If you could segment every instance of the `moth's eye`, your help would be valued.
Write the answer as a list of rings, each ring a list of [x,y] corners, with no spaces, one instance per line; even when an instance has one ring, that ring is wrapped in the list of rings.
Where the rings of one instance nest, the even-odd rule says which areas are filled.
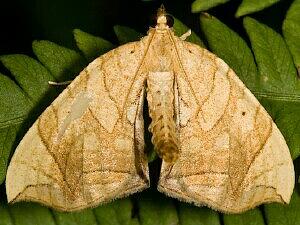
[[[170,15],[166,15],[167,20],[167,24],[169,28],[173,27],[174,23],[174,18]]]

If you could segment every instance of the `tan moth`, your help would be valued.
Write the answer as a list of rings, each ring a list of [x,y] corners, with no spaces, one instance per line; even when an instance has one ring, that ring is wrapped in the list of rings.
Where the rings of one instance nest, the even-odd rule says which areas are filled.
[[[13,203],[20,201],[36,201],[61,211],[73,211],[95,206],[142,190],[150,186],[147,161],[144,151],[144,136],[143,107],[145,96],[148,102],[150,115],[152,122],[149,128],[153,135],[152,141],[159,156],[163,159],[158,190],[169,196],[198,205],[206,205],[222,212],[235,213],[245,211],[265,202],[274,202],[289,203],[294,185],[294,170],[289,150],[281,133],[266,111],[225,62],[207,50],[174,35],[173,31],[167,24],[167,16],[163,8],[158,10],[157,25],[149,30],[148,34],[139,41],[123,45],[101,56],[88,65],[42,114],[29,130],[17,148],[8,168],[6,183],[8,201]]]

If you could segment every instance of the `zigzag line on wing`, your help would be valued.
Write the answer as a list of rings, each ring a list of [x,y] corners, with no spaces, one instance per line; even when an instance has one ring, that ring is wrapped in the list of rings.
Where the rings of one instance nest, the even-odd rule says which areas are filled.
[[[168,176],[168,178],[175,178],[173,179],[187,177],[198,175],[211,174],[217,175],[221,175],[228,176],[228,173],[227,172],[223,172],[209,171],[203,171],[195,173],[180,175],[170,177],[172,176]]]
[[[189,86],[192,91],[193,96],[196,101],[196,103],[199,107],[200,105],[200,104],[193,89],[191,85],[191,83],[188,78],[186,71],[185,71],[181,61],[180,58],[178,49],[175,41],[170,30],[168,30],[168,35],[175,49],[175,53],[177,58],[177,60],[184,74],[185,78],[188,83]]]
[[[56,156],[49,150],[50,146],[48,144],[46,140],[44,140],[42,134],[41,136],[40,126],[41,116],[37,121],[38,125],[37,123],[37,128],[40,139],[45,147],[47,152],[48,152],[49,155],[53,158],[54,162],[57,166],[61,174],[61,176],[63,180],[63,181],[66,185],[67,183],[64,176],[63,177],[62,169],[59,164]],[[55,117],[56,122],[58,123],[58,119],[57,115],[56,111],[57,112],[52,103],[49,107],[49,111],[51,107],[52,111],[53,109],[53,113]],[[67,187],[69,188],[68,185]]]
[[[213,90],[214,89],[216,85],[215,84],[216,75],[217,71],[216,63],[214,59],[215,67],[216,69],[215,69],[213,77],[213,81],[212,81],[213,83],[209,92],[209,93],[202,103],[202,104],[198,106],[198,108],[196,112],[196,116],[197,115],[200,113],[203,118],[204,121],[206,122],[204,117],[203,116],[203,112],[202,107],[208,100],[212,94]]]
[[[104,88],[107,94],[108,94],[109,100],[110,98],[115,105],[117,109],[119,118],[120,118],[121,115],[120,110],[116,101],[111,94],[107,86],[106,79],[107,74],[103,67],[104,63],[103,61],[100,66],[100,69],[103,75],[102,80],[103,80]]]
[[[177,196],[185,196],[185,199],[184,199],[180,197],[176,197],[184,201],[192,202],[196,205],[201,206],[205,205],[215,210],[227,213],[229,212],[233,213],[233,208],[231,207],[225,206],[224,201],[220,200],[219,202],[215,201],[214,200],[203,195],[201,195],[195,192],[193,192],[193,194],[199,197],[205,201],[206,202],[201,202],[199,205],[199,199],[196,200],[195,197],[189,196],[190,195],[186,193],[188,192],[183,192],[179,190],[168,187],[162,186],[163,188],[168,190],[171,192],[176,193]],[[239,210],[234,213],[240,212],[244,212],[245,211],[253,208],[260,204],[267,202],[271,202],[275,200],[271,198],[269,199],[265,198],[267,199],[263,199],[263,201],[254,201],[251,207],[242,207],[238,209]],[[282,195],[280,195],[276,193],[276,189],[273,187],[261,185],[258,185],[253,188],[256,188],[262,186],[266,188],[270,188],[275,190],[275,192],[280,199],[284,202],[281,196]],[[167,193],[165,193],[168,195],[173,197],[175,197],[171,195]],[[187,199],[189,200],[184,200]]]
[[[97,123],[103,130],[106,130],[101,124],[100,122],[91,110],[89,107],[88,110],[93,118]],[[118,130],[118,132],[121,136],[122,135],[127,138],[131,140],[133,139],[133,137],[129,135],[128,134],[128,133],[121,131],[123,130]],[[119,123],[117,122],[120,122],[121,118],[119,117],[117,121],[115,126]],[[115,129],[115,127],[113,128]]]
[[[30,185],[26,185],[28,186],[24,187],[22,191],[20,191],[16,197],[10,201],[10,203],[14,203],[20,196],[20,195],[24,193],[28,188],[33,187],[43,186],[52,187],[52,185],[48,184],[44,183],[46,184],[41,183],[43,184]],[[36,198],[35,198],[30,197],[30,200],[33,199],[39,200]]]
[[[118,171],[106,169],[105,170],[101,169],[96,169],[98,170],[84,171],[83,170],[83,174],[87,174],[97,172],[106,172],[117,173],[126,174],[130,174],[135,175],[133,174],[129,171]]]
[[[33,166],[28,164],[27,162],[23,161],[15,161],[16,164],[22,164],[38,172],[42,173],[45,177],[49,178],[55,182],[52,182],[56,184],[61,187],[62,187],[61,184],[61,182],[54,177],[48,174],[46,174],[48,173],[44,171]]]
[[[137,69],[135,73],[131,83],[126,93],[124,103],[122,107],[121,116],[122,122],[123,120],[124,112],[126,109],[125,110],[127,103],[127,101],[133,85],[136,79],[143,64],[145,58],[149,49],[151,43],[156,32],[153,32],[152,36],[150,37],[146,47],[146,49],[140,63],[139,64]]]
[[[271,136],[273,128],[272,120],[270,118],[269,120],[269,124],[268,128],[269,127],[265,140],[262,142],[261,143],[260,147],[259,147],[257,152],[254,155],[251,161],[248,166],[246,174],[247,175],[251,166],[259,155],[260,155],[264,147]],[[255,114],[255,117],[254,124],[256,124],[257,119],[259,111],[260,111],[262,107],[258,105],[257,110]],[[254,130],[258,130],[256,128],[258,127],[255,127]]]
[[[42,200],[42,199],[31,196],[30,197],[31,202],[32,200],[38,202],[42,203],[43,205],[58,209],[64,211],[67,209],[65,208],[64,208],[60,205],[55,204],[53,203],[49,203],[45,201]],[[26,187],[19,193],[17,197],[12,200],[12,204],[23,192],[25,192],[27,188],[31,187],[42,186],[44,185],[49,186],[49,184],[41,184],[39,185],[31,185]],[[91,207],[95,207],[95,204],[92,203],[96,203],[103,197],[98,197],[100,198],[95,199],[92,201],[86,202],[86,205],[88,205]],[[140,186],[138,185],[136,185],[124,190],[126,191],[124,192],[129,192],[129,191],[138,187]],[[77,206],[79,207],[75,207],[68,209],[71,210],[77,210],[82,209],[83,206]],[[107,203],[113,201],[114,199],[107,200],[107,199],[102,203]],[[114,193],[114,191],[109,191],[108,194]],[[125,194],[124,196],[126,196]],[[120,195],[119,197],[121,197]]]
[[[266,136],[265,140],[262,142],[261,143],[260,148],[259,146],[257,153],[256,151],[250,162],[247,166],[245,175],[244,175],[239,183],[238,187],[236,187],[236,190],[238,190],[242,185],[245,180],[246,176],[247,176],[251,166],[259,155],[261,154],[263,148],[269,139],[271,135],[273,127],[272,124],[272,120],[269,120],[270,124],[269,128],[268,133]],[[258,115],[258,113],[261,108],[261,106],[258,106],[256,110],[254,122],[255,125]],[[255,126],[254,130],[257,130]],[[241,145],[242,147],[242,143],[240,143]]]
[[[279,167],[288,164],[285,162],[281,163],[278,164],[274,165],[273,166],[273,167],[269,168],[266,170],[265,170],[262,172],[251,178],[256,179],[257,179],[261,176],[265,175],[265,173],[267,173],[273,170],[274,168],[275,170],[275,167]]]
[[[277,189],[275,187],[264,185],[256,185],[255,188],[262,187],[266,188],[273,189],[276,194],[280,199],[282,202],[285,202],[280,194],[277,193]],[[268,201],[272,202],[275,200],[271,198],[268,200],[264,200],[264,202],[268,202]]]

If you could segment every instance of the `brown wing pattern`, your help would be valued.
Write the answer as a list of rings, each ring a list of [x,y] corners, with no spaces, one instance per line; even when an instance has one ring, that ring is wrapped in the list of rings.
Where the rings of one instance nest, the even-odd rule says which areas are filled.
[[[171,196],[199,205],[203,204],[224,212],[236,213],[250,209],[261,203],[273,201],[288,203],[293,190],[294,182],[294,172],[289,150],[279,130],[268,114],[253,95],[238,78],[228,65],[211,53],[195,45],[174,37],[178,54],[178,63],[182,67],[175,72],[177,81],[177,100],[176,104],[180,147],[180,157],[174,165],[163,162],[159,186],[159,190]],[[191,93],[186,95],[188,89]]]
[[[144,145],[143,137],[144,133],[142,113],[144,78],[138,75],[138,68],[144,56],[146,39],[142,41],[128,44],[113,50],[95,60],[84,70],[80,74],[44,112],[32,126],[19,145],[13,157],[7,172],[7,194],[9,202],[14,202],[24,200],[36,201],[63,211],[71,211],[93,206],[144,189],[149,185],[148,178],[148,168],[143,151]]]

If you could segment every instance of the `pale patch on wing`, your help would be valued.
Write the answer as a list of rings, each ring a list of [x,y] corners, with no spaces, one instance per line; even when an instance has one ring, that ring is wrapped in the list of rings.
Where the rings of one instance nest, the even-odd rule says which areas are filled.
[[[253,163],[249,169],[249,172],[245,179],[245,185],[247,189],[252,188],[256,186],[265,186],[274,187],[284,202],[288,203],[291,197],[290,193],[293,191],[294,183],[293,164],[290,158],[290,154],[287,146],[279,130],[274,123],[271,134],[267,142],[263,148],[261,154],[255,159],[255,163]],[[288,170],[291,174],[289,177],[287,172]]]
[[[236,124],[239,125],[239,131],[244,135],[254,129],[255,120],[256,108],[254,104],[253,107],[249,107],[249,100],[244,98],[242,99],[238,99],[237,102],[237,106],[236,104],[237,109],[234,115],[233,116],[233,120],[236,121],[243,121],[242,124]]]
[[[205,49],[202,49],[197,46],[192,46],[186,42],[178,43],[181,48],[180,51],[183,68],[188,68],[188,72],[187,76],[194,93],[196,98],[192,101],[198,101],[200,105],[206,100],[210,93],[213,87],[214,79],[216,70],[214,58],[216,57]],[[179,82],[182,86],[182,82],[180,79]],[[186,86],[182,87],[190,89],[190,88]],[[186,96],[184,99],[188,99]]]
[[[187,106],[180,97],[179,99],[180,113],[180,125],[182,126],[186,126],[188,122],[192,115],[192,110],[188,107]]]
[[[58,141],[59,141],[65,132],[66,130],[73,121],[81,117],[86,111],[92,99],[87,96],[83,93],[80,93],[75,100],[72,106],[68,115],[65,119],[60,127],[57,137]]]
[[[216,150],[223,149],[225,148],[226,149],[230,148],[229,147],[229,134],[226,132],[224,132],[215,139],[215,146]]]
[[[189,81],[185,79],[185,75],[181,72],[178,72],[174,75],[176,76],[175,83],[175,87],[174,96],[176,100],[175,105],[178,109],[176,110],[180,110],[177,112],[179,119],[178,123],[182,126],[186,126],[187,125],[190,118],[194,117],[197,112],[197,110],[199,106],[191,88],[190,87]]]
[[[132,104],[132,105],[128,107],[127,114],[127,118],[131,124],[135,124],[134,123],[136,117],[137,111],[136,113],[137,109],[136,111],[137,106],[136,104]]]
[[[128,139],[124,138],[119,138],[115,139],[114,145],[117,150],[121,151],[125,149],[132,149],[132,141]]]

